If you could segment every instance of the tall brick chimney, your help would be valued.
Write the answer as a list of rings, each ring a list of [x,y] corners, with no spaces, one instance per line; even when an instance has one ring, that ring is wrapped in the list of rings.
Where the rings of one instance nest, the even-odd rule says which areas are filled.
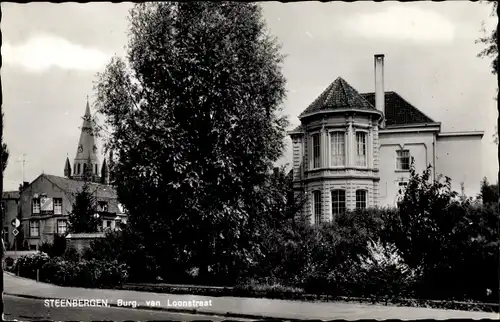
[[[375,72],[375,105],[376,109],[382,112],[384,116],[384,118],[381,124],[381,128],[385,127],[385,100],[384,77],[384,54],[374,54]]]

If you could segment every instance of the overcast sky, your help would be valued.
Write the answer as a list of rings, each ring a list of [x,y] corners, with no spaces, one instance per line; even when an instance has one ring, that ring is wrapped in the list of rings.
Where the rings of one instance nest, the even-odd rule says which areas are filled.
[[[490,17],[491,5],[463,1],[398,3],[342,2],[264,3],[264,15],[270,30],[283,43],[283,52],[288,55],[284,65],[284,73],[287,79],[288,98],[285,103],[285,110],[294,126],[299,123],[297,115],[333,81],[340,76],[361,92],[374,91],[373,54],[386,54],[385,69],[386,90],[396,91],[419,109],[436,121],[442,122],[442,131],[485,131],[483,142],[483,173],[494,183],[497,169],[496,153],[492,138],[496,121],[496,103],[494,99],[497,81],[490,73],[490,60],[475,57],[483,46],[474,43],[480,35],[481,22],[485,21],[488,31],[496,25],[497,17]],[[127,42],[128,12],[131,4],[92,3],[88,4],[65,3],[61,4],[39,3],[18,4],[2,3],[2,84],[5,119],[4,137],[11,153],[4,181],[5,190],[16,189],[22,180],[21,156],[26,153],[25,180],[30,182],[42,172],[62,176],[66,155],[72,161],[75,155],[87,96],[93,97],[92,87],[96,72],[101,71],[114,53],[122,56]],[[291,151],[289,147],[282,162],[291,162]]]

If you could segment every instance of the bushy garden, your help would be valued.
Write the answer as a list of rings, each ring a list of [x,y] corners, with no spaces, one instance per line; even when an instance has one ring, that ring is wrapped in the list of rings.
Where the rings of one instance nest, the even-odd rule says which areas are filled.
[[[496,302],[498,285],[497,265],[498,261],[498,238],[496,228],[498,217],[498,205],[485,199],[472,200],[452,192],[449,179],[429,180],[430,168],[420,175],[412,171],[408,187],[398,208],[356,210],[335,216],[331,222],[313,226],[301,215],[278,217],[274,210],[296,211],[290,202],[279,198],[273,201],[275,210],[269,208],[272,214],[259,224],[254,243],[259,243],[258,252],[252,254],[247,266],[237,265],[208,270],[202,279],[199,273],[200,267],[187,264],[181,274],[161,265],[162,261],[149,256],[145,244],[130,227],[120,231],[109,231],[105,239],[98,239],[81,255],[65,245],[63,237],[56,237],[54,243],[42,246],[43,253],[21,257],[13,267],[23,276],[35,278],[37,268],[41,280],[60,285],[91,287],[116,287],[126,281],[139,282],[155,282],[159,277],[166,283],[233,286],[232,295],[255,295],[283,298],[295,298],[308,294],[390,300],[408,298],[488,302]],[[483,184],[482,191],[487,193],[489,185]],[[288,190],[286,184],[280,189]]]
[[[44,243],[38,253],[22,256],[16,260],[10,271],[20,275],[20,276],[34,279],[39,278],[40,281],[63,286],[88,287],[112,287],[120,284],[127,280],[128,276],[128,270],[127,265],[116,261],[108,261],[83,258],[76,249],[66,246],[65,240],[64,236],[56,235],[53,243]]]

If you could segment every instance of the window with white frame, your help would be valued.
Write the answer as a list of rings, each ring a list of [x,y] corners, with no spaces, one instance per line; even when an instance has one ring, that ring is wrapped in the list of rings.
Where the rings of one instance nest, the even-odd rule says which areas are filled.
[[[357,190],[356,193],[356,209],[365,209],[367,206],[367,191],[365,190]]]
[[[363,167],[367,165],[367,142],[366,138],[367,136],[365,132],[356,132],[356,166],[361,166]]]
[[[410,167],[410,154],[409,150],[398,150],[396,155],[396,170],[403,171],[409,171]]]
[[[32,201],[32,213],[35,214],[40,214],[41,208],[40,199],[38,198],[33,198]]]
[[[65,234],[67,231],[67,221],[65,220],[57,220],[57,233],[60,234]]]
[[[62,198],[53,198],[54,210],[54,214],[57,215],[61,215],[62,213]]]
[[[317,133],[312,135],[313,161],[313,169],[321,167],[320,166],[320,159],[321,155],[320,150],[321,152],[320,141],[320,134]]]
[[[30,231],[30,236],[33,237],[39,237],[40,235],[40,222],[38,221],[30,221],[29,225]]]
[[[314,191],[313,194],[313,205],[314,219],[314,223],[317,224],[321,223],[322,221],[322,214],[321,191]]]
[[[345,133],[341,132],[331,132],[330,134],[331,150],[331,166],[344,166],[345,164]]]
[[[346,195],[345,190],[332,190],[331,194],[332,208],[332,214],[334,215],[344,213],[346,209]]]

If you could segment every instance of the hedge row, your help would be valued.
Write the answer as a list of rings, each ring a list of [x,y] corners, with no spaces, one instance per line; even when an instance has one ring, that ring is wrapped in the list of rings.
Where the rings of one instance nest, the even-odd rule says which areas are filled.
[[[39,253],[20,257],[15,263],[12,269],[13,272],[18,272],[21,277],[36,279],[38,274],[40,281],[54,284],[62,286],[68,286],[92,288],[116,286],[121,284],[127,280],[128,276],[128,269],[125,264],[114,261],[109,262],[105,261],[78,259],[63,257],[58,257],[50,258],[46,253],[39,252]]]

